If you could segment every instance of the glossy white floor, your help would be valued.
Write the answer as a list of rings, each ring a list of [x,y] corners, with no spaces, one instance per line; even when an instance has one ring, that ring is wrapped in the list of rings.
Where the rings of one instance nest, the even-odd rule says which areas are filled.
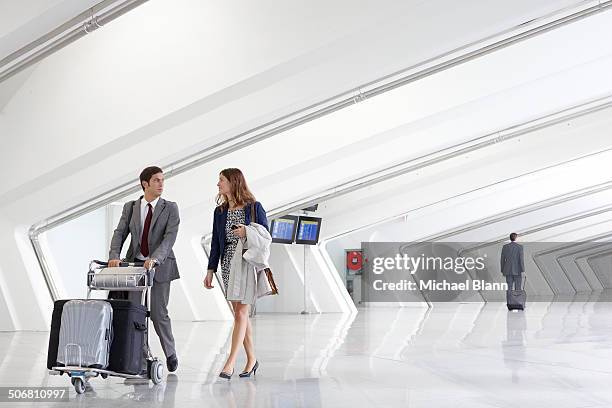
[[[121,378],[93,379],[94,391],[77,396],[71,386],[69,403],[34,403],[36,407],[58,406],[119,407],[129,406],[208,407],[506,407],[612,407],[612,303],[573,302],[569,303],[531,303],[524,313],[508,313],[504,304],[439,304],[431,309],[409,308],[371,308],[349,317],[335,314],[302,316],[261,314],[254,319],[257,351],[261,366],[256,379],[240,379],[235,375],[230,381],[218,379],[217,375],[222,365],[231,327],[229,323],[209,322],[175,322],[174,328],[179,350],[180,366],[176,374],[169,374],[163,384],[126,384]],[[48,333],[44,332],[0,333],[0,386],[70,386],[66,376],[48,376],[45,368]],[[155,352],[161,354],[156,338],[152,344]],[[245,363],[242,355],[238,369]],[[29,404],[19,403],[13,405],[23,407]]]

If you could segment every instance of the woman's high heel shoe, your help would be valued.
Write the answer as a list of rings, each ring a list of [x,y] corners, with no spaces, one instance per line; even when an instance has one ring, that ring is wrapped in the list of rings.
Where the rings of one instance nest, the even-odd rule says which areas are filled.
[[[233,369],[231,374],[222,371],[219,375],[220,378],[224,378],[225,379],[230,380],[234,373],[234,371]]]
[[[255,377],[256,373],[257,370],[259,366],[258,360],[257,362],[256,360],[255,364],[250,371],[246,371],[239,374],[239,377],[243,378],[250,377],[252,373]]]

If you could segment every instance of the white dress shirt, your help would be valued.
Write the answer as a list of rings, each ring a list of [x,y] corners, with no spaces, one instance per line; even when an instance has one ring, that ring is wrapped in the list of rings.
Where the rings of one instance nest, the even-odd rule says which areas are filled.
[[[140,214],[141,216],[140,232],[141,242],[143,237],[144,227],[145,221],[148,210],[147,204],[150,204],[143,198],[140,200],[141,204]],[[159,200],[159,197],[149,203],[152,205],[152,212],[154,212],[156,206]],[[140,250],[136,257],[136,258],[144,260],[148,258],[143,255]]]

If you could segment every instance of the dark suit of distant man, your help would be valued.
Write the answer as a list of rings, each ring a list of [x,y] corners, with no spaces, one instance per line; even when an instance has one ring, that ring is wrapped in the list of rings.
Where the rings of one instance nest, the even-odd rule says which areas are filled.
[[[506,278],[509,290],[521,290],[521,278],[524,271],[524,255],[523,246],[515,242],[516,236],[513,240],[511,237],[511,242],[503,246],[501,254],[501,272]]]

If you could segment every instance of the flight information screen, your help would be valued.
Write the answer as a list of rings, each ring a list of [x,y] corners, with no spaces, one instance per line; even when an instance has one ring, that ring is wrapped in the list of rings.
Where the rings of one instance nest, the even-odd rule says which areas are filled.
[[[296,239],[296,243],[301,244],[314,245],[318,243],[319,236],[320,232],[321,222],[321,218],[313,217],[300,216],[299,219],[298,230]]]
[[[291,244],[294,240],[295,235],[297,228],[298,221],[298,217],[289,215],[272,220],[271,229],[272,242],[278,243],[282,243]]]
[[[311,241],[316,240],[318,230],[319,226],[319,223],[315,221],[305,221],[300,224],[300,229],[298,235],[298,240],[304,240]]]

